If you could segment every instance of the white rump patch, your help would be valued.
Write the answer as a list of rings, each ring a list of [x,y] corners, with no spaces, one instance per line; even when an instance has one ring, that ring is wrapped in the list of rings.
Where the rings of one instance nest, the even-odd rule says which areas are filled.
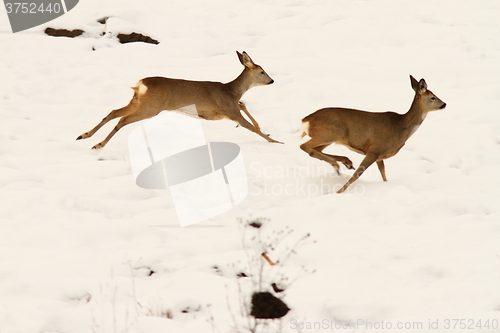
[[[138,88],[137,92],[138,90],[138,95],[143,95],[147,92],[148,88],[147,86],[142,83],[142,80],[140,81],[136,84],[137,89]]]
[[[309,135],[309,125],[310,127],[309,121],[305,121],[307,122],[302,122],[302,127],[304,132],[308,135]]]

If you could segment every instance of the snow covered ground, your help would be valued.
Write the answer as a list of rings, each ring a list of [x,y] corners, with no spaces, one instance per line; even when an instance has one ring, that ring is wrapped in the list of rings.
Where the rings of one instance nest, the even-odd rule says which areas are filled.
[[[287,261],[275,267],[265,266],[265,290],[276,280],[288,288],[280,296],[292,310],[281,321],[282,332],[500,332],[500,37],[500,3],[496,1],[451,0],[419,1],[375,0],[169,1],[83,0],[69,13],[42,26],[12,35],[6,13],[0,10],[0,332],[229,332],[235,321],[244,329],[237,306],[240,296],[249,298],[253,287],[249,277],[236,278],[245,269],[251,249],[242,244],[243,223],[261,217],[266,219],[260,233],[275,248],[268,255],[276,260],[304,235],[311,234]],[[127,144],[128,136],[138,123],[122,129],[102,151],[91,150],[116,124],[112,121],[88,140],[74,141],[77,136],[95,126],[110,110],[126,105],[131,97],[130,87],[146,75],[229,82],[243,70],[234,51],[246,51],[276,81],[273,85],[251,89],[242,99],[264,130],[285,145],[272,144],[226,120],[203,123],[208,140],[236,142],[242,149],[248,175],[249,195],[237,208],[190,228],[179,228],[174,207],[167,191],[142,189],[134,184]],[[327,164],[313,159],[299,149],[302,117],[324,106],[345,106],[369,110],[407,112],[413,96],[408,75],[426,79],[429,88],[448,105],[445,110],[431,113],[397,156],[386,161],[388,182],[382,182],[376,166],[371,168],[344,195],[333,192],[353,173],[345,169],[339,178]],[[100,37],[103,26],[95,20],[111,15],[107,28],[110,33],[140,31],[160,41],[159,45],[136,43],[122,45],[108,35]],[[43,32],[46,26],[86,30],[86,35],[74,39],[47,37]],[[345,153],[358,165],[363,156],[334,145],[327,151]],[[282,234],[290,234],[279,242],[272,240]]]

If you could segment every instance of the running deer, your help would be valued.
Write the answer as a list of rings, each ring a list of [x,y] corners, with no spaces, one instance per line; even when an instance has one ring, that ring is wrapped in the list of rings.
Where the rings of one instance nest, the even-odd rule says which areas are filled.
[[[89,138],[104,125],[111,120],[120,117],[119,122],[103,141],[95,145],[92,149],[102,149],[114,135],[124,126],[138,121],[154,117],[164,110],[171,111],[180,109],[195,104],[197,114],[187,113],[185,114],[208,120],[231,119],[239,125],[259,135],[270,142],[280,143],[262,132],[257,122],[251,115],[245,105],[239,101],[243,94],[253,86],[273,84],[274,80],[258,65],[253,62],[246,52],[240,53],[236,51],[241,64],[245,67],[242,73],[233,81],[226,83],[203,81],[193,81],[160,77],[150,77],[140,80],[133,89],[135,94],[127,106],[110,112],[100,123],[91,130],[79,136],[77,140]],[[248,116],[252,124],[242,116],[241,110]]]
[[[344,156],[331,155],[321,152],[328,146],[333,143],[341,144],[358,153],[366,155],[358,168],[344,186],[336,192],[341,194],[355,181],[359,178],[370,165],[376,162],[382,177],[383,181],[387,181],[385,171],[384,160],[397,154],[411,135],[417,130],[429,112],[446,108],[446,104],[429,90],[424,79],[417,81],[410,75],[411,86],[415,92],[415,96],[409,110],[406,114],[400,114],[393,112],[370,112],[353,109],[341,108],[323,108],[309,115],[302,120],[304,130],[303,136],[308,135],[311,139],[299,147],[313,157],[330,163],[339,174],[339,166],[337,162],[341,162],[349,169],[354,169],[351,160]]]

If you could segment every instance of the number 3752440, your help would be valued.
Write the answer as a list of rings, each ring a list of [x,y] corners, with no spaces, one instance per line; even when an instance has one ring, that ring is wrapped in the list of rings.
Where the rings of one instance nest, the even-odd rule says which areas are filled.
[[[489,320],[481,321],[483,320],[463,319],[444,319],[444,329],[488,329],[492,328],[493,329],[498,329],[499,323],[497,319]]]
[[[41,3],[23,3],[15,2],[11,3],[7,2],[5,5],[8,14],[15,13],[31,14],[44,13],[60,13],[62,9],[61,4],[56,2],[54,3],[45,3],[47,4]]]

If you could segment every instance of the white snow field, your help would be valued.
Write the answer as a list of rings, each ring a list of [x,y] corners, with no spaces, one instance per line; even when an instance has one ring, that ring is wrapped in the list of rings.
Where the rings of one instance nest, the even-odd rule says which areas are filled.
[[[0,12],[0,332],[179,332],[248,332],[249,326],[237,305],[241,301],[249,302],[252,291],[271,291],[270,282],[280,283],[286,290],[278,295],[292,310],[280,320],[263,320],[253,332],[500,332],[500,2],[469,0],[359,0],[181,1],[83,0],[67,14],[43,25],[13,35],[5,10]],[[285,144],[273,144],[227,120],[202,122],[207,140],[234,142],[241,147],[247,172],[249,195],[238,207],[191,227],[181,228],[168,191],[144,189],[135,184],[130,164],[127,136],[141,124],[135,123],[120,130],[103,150],[91,150],[117,123],[113,120],[89,139],[76,141],[77,136],[91,129],[112,110],[127,105],[133,93],[130,87],[143,77],[154,76],[229,82],[243,70],[235,51],[246,51],[276,82],[272,85],[252,88],[242,99],[265,133]],[[413,98],[409,75],[426,80],[429,88],[448,105],[444,110],[432,112],[397,155],[386,161],[388,182],[383,182],[375,165],[343,194],[334,193],[353,173],[342,167],[339,177],[330,166],[300,151],[301,118],[324,106],[343,106],[366,110],[407,112]],[[262,238],[271,245],[266,252],[275,261],[291,250],[296,252],[272,267],[253,255],[262,249],[248,237],[258,229],[244,228],[243,223],[263,217]],[[119,44],[116,33],[135,31],[158,39],[159,45],[140,43]],[[86,30],[85,35],[76,38],[50,37],[42,33],[46,27]],[[358,166],[363,156],[334,144],[326,151],[348,156]],[[251,281],[260,275],[246,266],[264,264],[261,290]],[[95,20],[110,15],[106,28]],[[309,232],[310,236],[297,248],[295,243]]]

